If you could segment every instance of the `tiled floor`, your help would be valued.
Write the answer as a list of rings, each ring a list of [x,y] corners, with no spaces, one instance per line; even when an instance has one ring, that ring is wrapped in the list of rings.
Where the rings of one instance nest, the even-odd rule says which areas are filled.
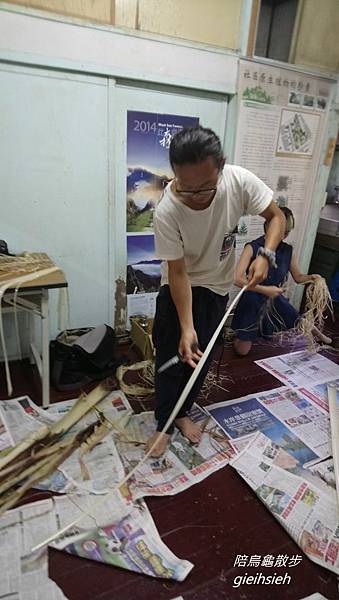
[[[233,586],[234,577],[247,574],[255,575],[259,571],[272,575],[276,571],[271,568],[242,568],[233,566],[236,555],[270,555],[286,554],[290,556],[301,553],[298,547],[264,507],[244,482],[231,467],[227,466],[204,481],[174,497],[148,498],[147,502],[162,538],[174,553],[194,563],[194,568],[183,583],[175,583],[153,579],[50,550],[50,575],[60,586],[70,600],[169,600],[181,595],[186,600],[255,600],[261,598],[272,600],[297,600],[318,591],[331,600],[339,597],[337,579],[335,575],[313,563],[304,556],[300,565],[287,569],[292,581],[284,586],[247,585]],[[225,349],[220,373],[229,377],[229,381],[221,383],[228,391],[217,388],[202,403],[211,403],[277,387],[279,382],[255,365],[253,360],[289,351],[291,348],[261,343],[255,347],[250,357],[243,359],[235,358],[230,348]],[[35,377],[26,363],[12,365],[16,395],[29,393],[34,400],[40,399]],[[152,409],[152,400],[143,402],[144,408]],[[67,396],[53,393],[54,399],[62,399]],[[337,354],[330,354],[329,358],[337,361]],[[134,402],[137,411],[141,406]]]

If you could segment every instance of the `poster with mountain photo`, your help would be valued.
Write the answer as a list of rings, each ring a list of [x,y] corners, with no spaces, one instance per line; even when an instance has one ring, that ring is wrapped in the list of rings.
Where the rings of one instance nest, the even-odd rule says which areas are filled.
[[[160,197],[165,185],[173,176],[169,161],[169,146],[173,135],[185,127],[199,125],[199,118],[193,117],[152,113],[135,111],[127,111],[127,232],[149,233],[153,231],[153,213],[156,202]]]
[[[154,235],[149,234],[147,235],[127,235],[127,275],[126,290],[127,294],[157,292],[160,285],[160,269],[161,261],[155,258]]]

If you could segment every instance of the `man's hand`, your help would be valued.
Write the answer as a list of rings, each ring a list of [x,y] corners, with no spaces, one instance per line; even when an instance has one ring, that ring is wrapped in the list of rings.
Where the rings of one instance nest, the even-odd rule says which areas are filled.
[[[305,284],[305,285],[313,283],[315,283],[317,280],[322,279],[321,275],[317,274],[300,274],[299,277],[297,273],[296,277],[292,275],[294,279],[297,283]]]
[[[267,278],[269,267],[269,262],[267,258],[263,256],[258,256],[251,264],[248,271],[248,282],[247,286],[249,290],[256,285],[261,283]]]
[[[277,286],[267,286],[267,291],[266,295],[269,297],[274,299],[278,297],[284,293],[285,289]]]
[[[179,344],[178,352],[182,355],[182,360],[188,364],[193,368],[195,368],[201,357],[203,353],[199,350],[198,345],[198,340],[197,335],[194,329],[190,329],[182,332]]]

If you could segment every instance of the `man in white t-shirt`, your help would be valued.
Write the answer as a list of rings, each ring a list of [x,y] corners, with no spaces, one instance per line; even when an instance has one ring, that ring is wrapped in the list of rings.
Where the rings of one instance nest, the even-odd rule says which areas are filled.
[[[157,432],[149,441],[147,447],[156,441],[190,376],[226,310],[229,290],[233,282],[235,262],[235,231],[241,216],[245,214],[260,215],[268,222],[265,245],[251,265],[248,276],[249,287],[261,282],[267,277],[268,266],[275,263],[275,250],[283,237],[285,226],[284,215],[272,200],[273,192],[258,177],[240,166],[226,165],[220,141],[213,131],[199,126],[182,130],[173,137],[170,147],[170,162],[176,178],[168,184],[156,208],[154,222],[156,256],[162,260],[162,277],[153,329],[153,338],[156,350],[156,405],[155,416],[158,423]],[[187,415],[202,386],[212,356],[212,352],[174,423],[191,442],[198,443],[201,437],[201,430]],[[153,455],[158,456],[163,453],[173,430],[173,425],[155,447]],[[158,374],[158,368],[178,352],[183,360]]]

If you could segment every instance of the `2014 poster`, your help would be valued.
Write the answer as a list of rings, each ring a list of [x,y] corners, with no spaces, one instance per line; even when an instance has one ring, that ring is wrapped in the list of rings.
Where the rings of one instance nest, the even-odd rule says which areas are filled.
[[[154,251],[153,218],[155,207],[169,181],[174,177],[169,160],[169,147],[173,136],[185,127],[191,127],[199,124],[199,118],[195,117],[132,111],[127,112],[127,163],[126,196],[127,250],[127,273],[126,284],[127,294],[138,294],[153,293],[158,290],[160,283],[160,260],[156,259]],[[134,313],[138,310],[138,303],[133,301]]]
[[[198,125],[200,119],[193,117],[151,113],[144,112],[128,111],[127,116],[127,233],[153,232],[153,214],[156,203],[160,197],[164,187],[173,176],[169,161],[169,148],[172,137],[183,128]]]

